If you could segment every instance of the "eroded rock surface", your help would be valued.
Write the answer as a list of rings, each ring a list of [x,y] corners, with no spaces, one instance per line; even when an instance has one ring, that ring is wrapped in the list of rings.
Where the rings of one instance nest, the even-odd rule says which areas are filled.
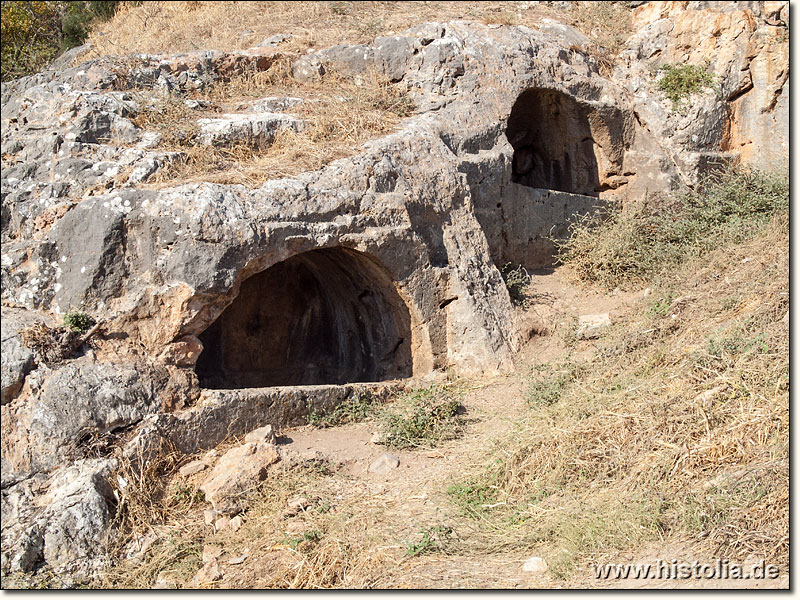
[[[247,442],[226,452],[219,461],[200,487],[216,512],[223,515],[232,515],[240,512],[245,495],[267,476],[268,467],[280,460],[276,445],[260,440],[259,442]]]
[[[78,461],[58,471],[51,479],[36,477],[2,490],[2,558],[4,571],[13,570],[30,571],[44,562],[54,571],[80,578],[88,577],[107,564],[104,548],[109,520],[112,514],[110,506],[114,499],[108,480],[116,464],[113,460],[96,459]]]
[[[418,110],[395,133],[365,144],[356,155],[311,172],[255,187],[201,183],[153,186],[158,174],[185,154],[158,150],[159,134],[135,125],[150,98],[175,91],[187,95],[250,69],[264,70],[281,56],[269,41],[250,51],[100,59],[3,84],[2,89],[2,568],[4,573],[47,566],[59,573],[88,577],[103,566],[102,538],[112,511],[109,482],[114,465],[109,448],[123,445],[127,456],[143,456],[168,445],[188,454],[269,424],[296,424],[308,414],[366,391],[382,398],[401,385],[387,381],[449,369],[461,375],[509,371],[521,337],[498,266],[510,261],[533,269],[551,264],[554,244],[577,215],[611,203],[683,190],[714,165],[739,159],[760,167],[785,165],[788,155],[788,14],[783,3],[635,2],[636,29],[609,78],[580,32],[550,19],[534,29],[458,22],[430,23],[362,45],[340,45],[306,54],[292,65],[296,79],[316,79],[330,69],[358,76],[376,70],[407,92]],[[241,112],[200,122],[201,101],[189,99],[203,143],[269,145],[280,128],[301,129],[304,123],[282,112],[309,99],[270,97],[233,109]],[[22,342],[20,331],[36,322],[57,323],[65,312],[83,310],[104,323],[104,332],[59,364],[45,365]],[[272,437],[246,443],[206,485],[223,513],[235,512],[222,490],[260,479],[273,456]],[[658,68],[666,64],[702,64],[707,57],[717,85],[691,98],[684,111],[676,111],[657,89]],[[255,275],[290,272],[305,283],[285,288],[288,301],[282,310],[254,310]],[[270,348],[275,379],[260,379],[265,365],[250,359],[262,348]],[[275,382],[329,384],[287,388],[253,388]],[[231,350],[248,334],[247,352]],[[287,335],[296,327],[305,327],[303,336]],[[281,317],[292,327],[269,325]]]
[[[648,2],[634,11],[634,19],[638,31],[630,38],[627,49],[622,52],[614,79],[631,92],[635,112],[643,125],[651,132],[676,166],[685,182],[694,183],[699,175],[718,164],[740,160],[760,169],[786,168],[788,164],[788,23],[779,17],[786,2]],[[704,66],[714,79],[714,84],[688,100],[683,111],[671,110],[671,104],[655,93],[658,68],[668,64]]]

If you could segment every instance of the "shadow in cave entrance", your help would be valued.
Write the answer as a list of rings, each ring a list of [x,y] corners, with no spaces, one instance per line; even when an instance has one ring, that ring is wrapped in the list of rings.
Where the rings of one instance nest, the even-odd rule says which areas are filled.
[[[208,329],[198,336],[205,347],[197,362],[196,371],[202,388],[227,389],[295,385],[336,384],[373,381],[410,377],[412,372],[411,336],[409,312],[385,269],[365,254],[341,247],[308,251],[289,258],[244,281],[236,298]]]
[[[560,191],[596,197],[600,188],[598,166],[594,151],[594,143],[586,107],[582,106],[573,98],[556,90],[539,88],[525,90],[516,100],[508,119],[506,135],[514,150],[512,162],[512,181],[528,187]]]

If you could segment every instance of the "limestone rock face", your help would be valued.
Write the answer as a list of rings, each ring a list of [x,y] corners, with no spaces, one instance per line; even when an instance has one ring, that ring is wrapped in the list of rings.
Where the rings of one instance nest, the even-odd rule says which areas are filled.
[[[2,490],[2,570],[29,571],[44,562],[57,572],[81,578],[88,577],[106,564],[103,546],[111,513],[108,504],[114,499],[107,480],[115,464],[113,460],[96,459],[79,461],[57,471],[49,482],[37,477]]]
[[[240,446],[232,449],[225,453],[200,487],[200,489],[218,514],[229,515],[235,514],[241,510],[245,494],[266,478],[268,467],[280,459],[275,445],[267,442],[246,442]]]
[[[691,184],[707,169],[726,162],[740,160],[757,168],[771,170],[788,167],[788,27],[779,20],[784,2],[648,2],[634,11],[634,18],[638,31],[630,39],[626,50],[622,52],[614,79],[632,93],[634,108],[643,126],[649,129],[677,167],[683,181]],[[668,101],[660,98],[655,86],[658,68],[668,64],[690,64],[705,67],[714,78],[714,85],[689,99],[683,112],[672,110]]]
[[[305,126],[303,121],[290,115],[267,112],[261,112],[252,114],[235,114],[223,115],[218,118],[206,118],[197,120],[200,127],[199,142],[206,145],[223,146],[243,143],[249,146],[263,147],[271,144],[280,129],[291,129],[295,131],[301,131]]]
[[[340,45],[306,54],[291,66],[296,79],[315,79],[331,69],[358,77],[376,70],[409,95],[417,110],[394,133],[363,145],[354,156],[335,161],[320,170],[251,187],[200,182],[177,185],[155,184],[167,166],[187,159],[184,153],[159,150],[159,133],[138,127],[148,99],[171,92],[190,94],[250,69],[265,70],[281,56],[273,43],[245,51],[98,59],[2,84],[2,393],[2,572],[48,566],[61,573],[90,574],[102,564],[100,534],[109,523],[108,484],[114,462],[104,458],[116,444],[139,457],[169,445],[188,454],[269,424],[280,428],[365,391],[384,398],[409,378],[449,370],[459,374],[508,372],[522,337],[498,266],[510,262],[533,268],[551,265],[554,243],[579,214],[651,194],[683,190],[714,164],[739,159],[757,166],[786,165],[788,152],[788,16],[784,3],[650,2],[634,3],[637,28],[610,79],[580,32],[551,20],[538,29],[461,22],[425,24],[360,45]],[[309,98],[268,97],[231,109],[241,112],[197,124],[205,144],[267,146],[281,128],[301,129],[304,123],[283,113]],[[56,325],[67,311],[85,311],[104,324],[103,332],[59,364],[41,364],[19,333],[34,322]],[[656,88],[660,65],[702,62],[707,58],[718,85],[692,97],[685,111],[676,111]],[[222,508],[242,481],[257,481],[277,452],[268,438],[244,444],[249,450],[208,482],[208,493]],[[201,101],[189,100],[187,110],[202,108]]]
[[[0,359],[2,367],[2,396],[0,396],[0,404],[5,404],[14,398],[21,389],[26,376],[35,366],[35,359],[33,351],[22,343],[20,332],[24,329],[40,321],[36,314],[26,311],[3,307],[0,322],[0,329],[2,333],[2,350],[0,354]]]
[[[3,485],[24,479],[35,473],[50,472],[65,462],[89,455],[96,445],[113,436],[114,432],[139,422],[145,415],[159,411],[162,404],[161,396],[168,385],[169,373],[165,367],[136,363],[130,364],[96,363],[85,356],[55,368],[41,367],[28,376],[29,392],[2,407],[3,432],[2,441],[2,479]]]

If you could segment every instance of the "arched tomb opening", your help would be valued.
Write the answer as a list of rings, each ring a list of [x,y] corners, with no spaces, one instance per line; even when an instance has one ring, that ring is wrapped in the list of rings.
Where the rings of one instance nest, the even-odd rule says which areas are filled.
[[[204,348],[197,361],[196,372],[202,387],[216,389],[371,382],[410,377],[412,373],[411,331],[409,310],[398,293],[390,275],[377,261],[363,253],[342,246],[308,251],[291,257],[243,281],[237,296],[218,318],[199,336]]]
[[[597,197],[600,190],[598,166],[594,151],[594,144],[586,107],[582,107],[574,98],[556,90],[540,88],[531,88],[520,94],[513,106],[507,122],[506,136],[514,150],[511,181],[528,187],[552,190]]]

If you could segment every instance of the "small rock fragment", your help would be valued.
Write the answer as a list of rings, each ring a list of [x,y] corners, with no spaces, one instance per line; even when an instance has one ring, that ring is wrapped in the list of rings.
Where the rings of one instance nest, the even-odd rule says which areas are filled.
[[[205,545],[203,548],[202,558],[203,564],[208,563],[219,558],[223,552],[221,547],[214,545]]]
[[[287,506],[291,509],[293,509],[295,513],[306,510],[311,504],[308,499],[302,496],[298,496],[292,498],[287,501]]]
[[[214,559],[199,569],[192,582],[194,586],[203,586],[218,581],[222,578],[222,573],[219,567],[218,561]]]
[[[268,425],[252,431],[245,436],[245,442],[253,442],[251,443],[265,442],[271,444],[276,444],[276,437],[272,425]]]
[[[610,315],[607,313],[591,315],[583,315],[578,318],[578,328],[575,335],[579,339],[594,339],[600,336],[603,329],[611,326]]]
[[[285,529],[286,534],[293,534],[302,533],[305,529],[306,525],[302,521],[298,520],[293,520],[286,524]]]
[[[236,565],[241,564],[248,558],[248,554],[246,553],[237,557],[231,558],[228,562],[228,564],[232,565]]]
[[[313,460],[326,460],[327,456],[323,453],[317,450],[313,449],[307,449],[300,452],[299,451],[299,455],[302,460],[312,461]]]
[[[544,558],[538,557],[530,557],[523,565],[522,570],[529,573],[536,575],[543,574],[548,570],[548,566]]]
[[[292,34],[284,34],[278,33],[266,38],[258,44],[255,47],[276,46],[283,42],[293,38]]]
[[[229,529],[230,523],[230,518],[222,516],[224,517],[218,517],[214,524],[216,532],[223,531]]]
[[[189,463],[180,468],[179,472],[182,477],[188,477],[195,474],[200,472],[208,468],[208,465],[204,462],[200,460],[196,460]]]
[[[235,517],[229,520],[229,525],[230,529],[234,532],[238,530],[243,524],[243,520],[240,514]]]
[[[241,446],[231,449],[222,456],[215,467],[202,484],[199,489],[204,492],[206,498],[219,514],[234,515],[242,510],[241,502],[245,493],[256,484],[265,479],[268,467],[280,459],[276,445],[262,442],[257,443],[247,442]]]
[[[213,525],[217,517],[217,512],[212,509],[207,509],[203,511],[205,525]]]
[[[154,583],[151,589],[177,589],[177,584],[163,572],[158,574]]]
[[[370,465],[369,470],[370,472],[383,475],[388,473],[393,469],[398,467],[400,463],[399,457],[388,453],[384,453],[379,457]]]

